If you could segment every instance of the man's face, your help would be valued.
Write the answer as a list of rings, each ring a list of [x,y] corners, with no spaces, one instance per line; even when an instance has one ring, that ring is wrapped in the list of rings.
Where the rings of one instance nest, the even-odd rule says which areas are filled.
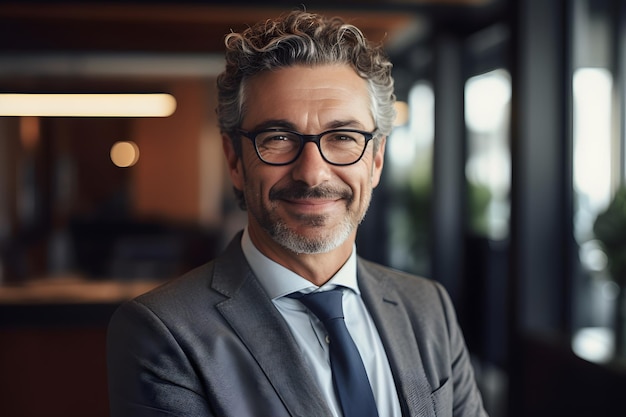
[[[356,228],[365,215],[373,189],[379,182],[383,164],[384,140],[374,156],[374,142],[370,141],[361,160],[350,166],[334,166],[324,161],[315,143],[307,143],[298,159],[287,166],[268,166],[257,157],[252,141],[242,136],[242,158],[238,159],[225,139],[225,149],[234,186],[244,192],[249,218],[248,228],[255,244],[264,252],[275,252],[276,244],[295,253],[325,253],[344,245],[352,245],[356,235]],[[348,66],[331,65],[312,67],[296,66],[259,74],[248,81],[245,96],[245,115],[241,129],[252,131],[268,128],[283,128],[306,134],[318,134],[327,130],[340,128],[355,129],[370,132],[375,129],[366,82]]]

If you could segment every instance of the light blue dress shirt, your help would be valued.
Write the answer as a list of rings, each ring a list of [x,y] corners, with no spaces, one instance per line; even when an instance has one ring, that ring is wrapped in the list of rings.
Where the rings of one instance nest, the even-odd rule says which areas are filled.
[[[400,404],[386,354],[374,323],[362,300],[357,280],[356,265],[356,251],[354,247],[350,257],[340,270],[323,287],[318,287],[307,280],[263,255],[253,244],[246,228],[241,242],[244,255],[258,279],[278,310],[286,320],[299,346],[323,393],[334,416],[342,417],[342,413],[333,387],[326,336],[323,324],[298,301],[285,296],[297,291],[308,292],[318,290],[328,290],[338,286],[349,288],[344,291],[343,306],[346,325],[362,357],[376,401],[379,417],[401,417]]]

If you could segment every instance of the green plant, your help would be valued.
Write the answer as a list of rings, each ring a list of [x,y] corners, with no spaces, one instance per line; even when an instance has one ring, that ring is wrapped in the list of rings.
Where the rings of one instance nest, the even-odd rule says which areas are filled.
[[[602,244],[608,258],[609,265],[609,269],[614,280],[623,288],[626,284],[626,187],[621,187],[616,192],[611,202],[605,211],[599,214],[595,220],[593,230],[596,237]]]

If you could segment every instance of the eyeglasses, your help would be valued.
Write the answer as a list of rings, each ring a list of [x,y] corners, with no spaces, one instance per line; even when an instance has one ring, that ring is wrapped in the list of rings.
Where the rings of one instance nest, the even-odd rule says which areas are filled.
[[[316,144],[322,157],[327,163],[337,166],[345,166],[354,164],[360,160],[365,152],[367,143],[375,137],[375,131],[371,132],[349,129],[341,129],[325,131],[317,135],[307,135],[292,131],[280,129],[267,129],[258,131],[250,132],[243,130],[239,130],[240,134],[250,139],[254,144],[256,152],[261,161],[270,165],[288,165],[295,161],[301,154],[307,142],[312,142]]]

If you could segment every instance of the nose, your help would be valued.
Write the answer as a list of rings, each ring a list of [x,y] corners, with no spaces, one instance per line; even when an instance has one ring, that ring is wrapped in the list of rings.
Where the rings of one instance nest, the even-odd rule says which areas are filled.
[[[310,142],[306,143],[299,157],[293,164],[292,176],[295,181],[300,181],[305,183],[312,188],[330,179],[331,175],[331,165],[324,160],[319,149],[315,143]]]

